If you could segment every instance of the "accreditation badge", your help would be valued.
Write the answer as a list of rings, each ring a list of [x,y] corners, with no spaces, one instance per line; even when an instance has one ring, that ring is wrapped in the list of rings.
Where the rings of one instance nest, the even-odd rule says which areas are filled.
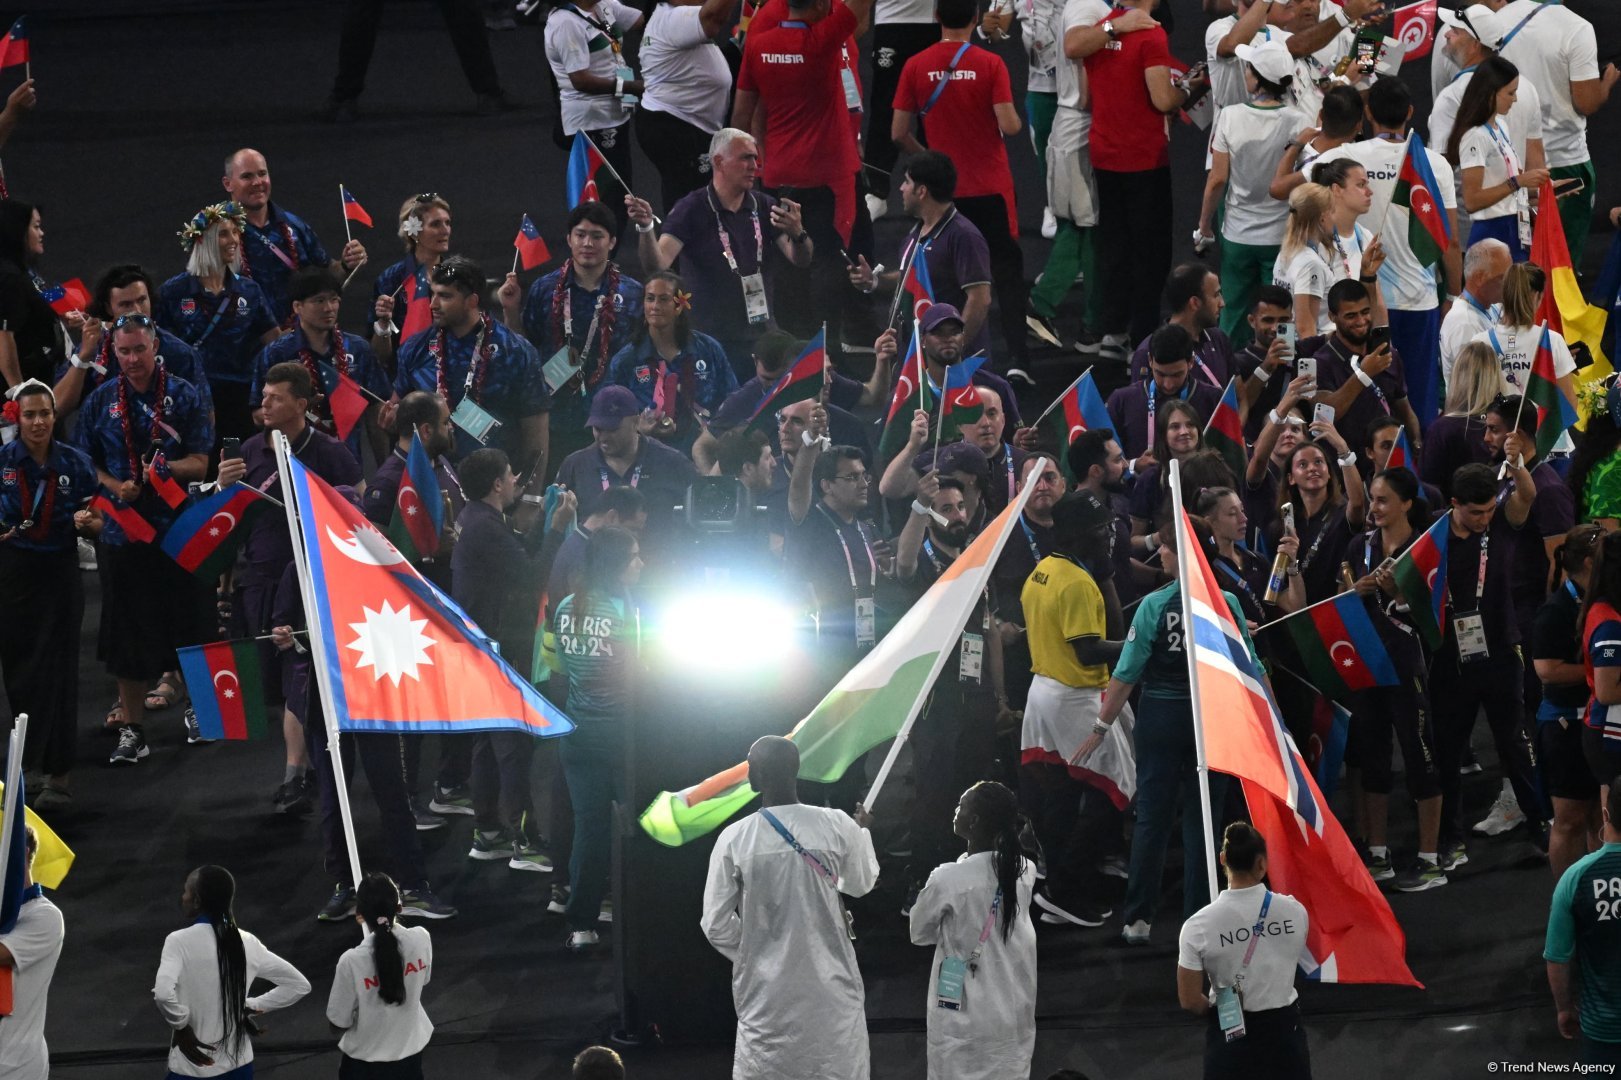
[[[501,426],[500,421],[483,409],[470,397],[464,397],[451,415],[452,422],[481,444],[486,444],[490,435]]]

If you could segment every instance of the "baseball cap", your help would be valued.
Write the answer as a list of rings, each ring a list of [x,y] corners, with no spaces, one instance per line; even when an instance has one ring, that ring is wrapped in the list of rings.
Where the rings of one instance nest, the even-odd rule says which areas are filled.
[[[585,426],[589,428],[614,428],[625,418],[641,415],[641,407],[635,396],[628,388],[617,385],[610,385],[599,390],[593,398],[588,418]]]
[[[1437,13],[1439,19],[1444,25],[1464,30],[1489,48],[1496,49],[1508,28],[1500,14],[1483,4],[1474,4],[1457,11],[1441,8]]]
[[[1262,77],[1272,83],[1280,83],[1294,74],[1295,62],[1285,45],[1281,42],[1268,40],[1258,46],[1246,44],[1239,44],[1234,52],[1238,59],[1253,66]]]
[[[925,333],[931,332],[941,324],[947,321],[955,321],[965,326],[965,321],[959,311],[953,305],[942,303],[936,303],[928,307],[919,321],[920,330]]]
[[[983,480],[989,479],[990,471],[988,458],[980,448],[970,443],[955,442],[941,446],[938,451],[928,450],[918,455],[913,462],[913,469],[920,475],[934,469],[942,474],[964,472]]]
[[[1092,492],[1070,492],[1054,504],[1052,512],[1055,528],[1061,531],[1083,532],[1109,525],[1114,521],[1114,515]]]

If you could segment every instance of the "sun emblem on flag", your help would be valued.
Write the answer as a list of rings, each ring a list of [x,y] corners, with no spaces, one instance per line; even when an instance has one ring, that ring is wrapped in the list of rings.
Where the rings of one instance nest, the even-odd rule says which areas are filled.
[[[345,647],[360,653],[356,668],[371,668],[374,680],[379,682],[388,677],[397,688],[405,676],[420,681],[419,666],[434,664],[427,650],[438,642],[421,632],[428,623],[427,619],[413,619],[411,605],[407,604],[397,610],[385,599],[379,611],[363,606],[363,621],[348,625],[359,636]]]

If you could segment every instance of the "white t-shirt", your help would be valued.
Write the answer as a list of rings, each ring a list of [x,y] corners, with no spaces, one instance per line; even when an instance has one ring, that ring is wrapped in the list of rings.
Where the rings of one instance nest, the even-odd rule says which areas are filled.
[[[65,936],[63,915],[56,906],[42,896],[24,904],[12,932],[0,937],[0,941],[14,956],[13,991],[14,1012],[0,1023],[0,1075],[10,1080],[48,1080],[49,1062],[45,1031],[48,995]]]
[[[1519,80],[1516,103],[1505,116],[1498,117],[1522,162],[1527,159],[1527,150],[1531,140],[1543,140],[1542,97],[1532,82],[1522,74]],[[1440,154],[1445,154],[1460,102],[1474,69],[1462,73],[1437,96],[1429,117],[1429,134],[1425,144]]]
[[[1482,168],[1481,188],[1487,188],[1505,183],[1510,176],[1517,176],[1522,170],[1521,159],[1501,125],[1494,121],[1490,129],[1485,125],[1478,125],[1461,135],[1459,142],[1459,181],[1464,170]],[[1520,189],[1482,209],[1472,212],[1472,219],[1485,220],[1514,216],[1528,200],[1528,192]]]
[[[1511,327],[1500,322],[1476,335],[1473,340],[1488,343],[1500,357],[1504,375],[1516,393],[1523,393],[1541,340],[1541,326],[1529,327]],[[1567,344],[1560,333],[1549,330],[1550,348],[1553,355],[1556,379],[1575,372],[1576,366]]]
[[[1239,974],[1268,891],[1263,884],[1240,889],[1228,889],[1184,923],[1179,938],[1179,968],[1206,972],[1213,986],[1231,986]],[[1295,977],[1298,961],[1306,946],[1309,918],[1305,907],[1290,895],[1271,892],[1266,916],[1241,984],[1244,1011],[1257,1012],[1286,1007],[1296,1001]]]
[[[1452,304],[1441,325],[1440,336],[1440,365],[1444,381],[1449,381],[1451,371],[1463,346],[1483,335],[1501,315],[1500,305],[1493,305],[1483,310],[1468,295],[1464,295]]]
[[[327,1018],[331,1024],[347,1029],[339,1041],[339,1049],[348,1057],[369,1062],[399,1061],[420,1052],[428,1043],[434,1029],[421,1003],[422,989],[431,979],[432,944],[429,932],[424,928],[395,923],[394,932],[404,964],[404,1002],[391,1005],[381,999],[374,956],[375,934],[343,954],[338,961],[327,1006]]]
[[[1372,205],[1358,221],[1370,228],[1383,222],[1382,241],[1387,257],[1379,272],[1381,292],[1387,308],[1404,311],[1427,311],[1438,307],[1436,268],[1420,266],[1408,243],[1408,210],[1389,207],[1406,149],[1406,141],[1377,138],[1342,145],[1320,155],[1315,162],[1324,163],[1345,158],[1361,163],[1365,168],[1372,192]],[[1427,157],[1437,183],[1437,195],[1449,215],[1457,206],[1454,173],[1449,163],[1432,149],[1426,148]]]
[[[194,1065],[174,1046],[168,1056],[168,1071],[182,1076],[213,1077],[227,1073],[253,1060],[252,1037],[244,1037],[238,1051],[223,1041],[224,1017],[214,928],[202,921],[171,933],[165,940],[153,990],[154,1002],[166,1022],[175,1030],[188,1025],[201,1041],[215,1045],[213,1065]],[[244,930],[239,932],[245,953],[245,987],[251,988],[257,978],[270,981],[274,988],[264,994],[245,998],[245,1005],[250,1011],[267,1012],[293,1005],[310,991],[309,981],[292,965],[266,948],[254,935]]]
[[[1059,25],[1062,16],[1063,0],[1022,0],[1017,6],[1018,13],[1023,22],[1023,36],[1029,62],[1026,87],[1030,92],[1056,93],[1056,69],[1063,60],[1060,43],[1061,31]]]
[[[901,24],[934,24],[934,7],[933,0],[876,0],[874,11],[874,23],[878,25]]]
[[[1079,89],[1084,73],[1083,62],[1070,60],[1062,55],[1062,40],[1067,30],[1081,26],[1094,26],[1109,14],[1111,7],[1103,0],[1067,0],[1063,6],[1057,37],[1059,44],[1059,58],[1054,75],[1059,106],[1075,109],[1079,107],[1080,96]]]
[[[1215,122],[1212,150],[1229,154],[1229,175],[1221,233],[1227,241],[1254,246],[1277,245],[1282,241],[1288,215],[1288,203],[1270,197],[1269,187],[1285,145],[1310,122],[1304,115],[1285,105],[1261,106],[1247,103],[1223,109]]]
[[[1513,0],[1497,13],[1509,28],[1520,26],[1500,52],[1541,92],[1544,146],[1549,167],[1577,165],[1591,159],[1585,137],[1587,121],[1573,106],[1569,84],[1600,78],[1595,30],[1592,24],[1562,5],[1540,4],[1535,0]],[[1540,12],[1521,26],[1521,20],[1535,12]]]
[[[661,2],[646,25],[640,52],[645,88],[641,107],[669,114],[710,134],[724,127],[730,105],[732,79],[729,66],[719,47],[706,35],[702,27],[700,7],[688,5],[678,7]]]
[[[1354,49],[1355,33],[1348,27],[1340,31],[1329,43],[1313,53],[1297,59],[1293,88],[1295,107],[1310,117],[1315,127],[1327,87],[1320,85],[1322,80],[1345,82],[1344,77],[1336,77],[1333,72],[1340,61]],[[1325,5],[1320,13],[1323,20],[1331,18],[1329,6]]]
[[[1316,246],[1308,246],[1296,251],[1286,262],[1281,252],[1273,267],[1274,284],[1286,289],[1293,295],[1307,295],[1317,297],[1323,301],[1319,306],[1318,325],[1314,333],[1324,334],[1333,333],[1333,324],[1328,315],[1326,298],[1329,288],[1344,275],[1337,276]],[[1300,332],[1303,336],[1313,331],[1301,326]]]
[[[611,39],[605,28],[612,26],[621,32],[629,29],[641,16],[641,12],[616,0],[599,0],[592,12],[584,12],[569,3],[556,7],[548,17],[544,34],[544,52],[560,90],[561,118],[564,135],[572,135],[581,130],[594,131],[620,126],[630,119],[618,99],[610,94],[587,94],[573,88],[569,78],[571,72],[584,70],[610,80],[615,78],[617,68],[629,62],[611,48]]]
[[[1245,81],[1242,62],[1236,56],[1222,57],[1217,54],[1217,45],[1237,24],[1236,16],[1228,16],[1211,23],[1207,28],[1205,39],[1212,102],[1217,109],[1246,103],[1250,97]],[[1258,45],[1268,41],[1287,42],[1291,33],[1274,26],[1264,25],[1249,44]]]

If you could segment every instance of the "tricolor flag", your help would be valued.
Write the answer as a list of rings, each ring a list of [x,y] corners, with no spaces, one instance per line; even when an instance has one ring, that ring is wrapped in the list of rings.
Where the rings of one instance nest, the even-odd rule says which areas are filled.
[[[1235,483],[1242,483],[1246,474],[1248,458],[1240,409],[1236,376],[1230,379],[1207,424],[1203,438],[1206,447],[1218,451],[1232,471]]]
[[[1587,382],[1605,378],[1613,369],[1603,350],[1603,338],[1608,315],[1606,310],[1589,305],[1576,278],[1553,187],[1550,181],[1543,184],[1539,194],[1540,205],[1551,211],[1538,214],[1534,225],[1531,260],[1545,272],[1547,281],[1536,318],[1550,329],[1561,334],[1568,345],[1585,344],[1593,357],[1593,363],[1578,373],[1578,381]]]
[[[520,229],[514,241],[523,269],[530,270],[550,260],[551,256],[548,247],[526,212],[522,217]]]
[[[177,654],[186,685],[190,691],[194,710],[201,734],[208,741],[263,738],[268,728],[261,672],[259,643],[250,638],[177,649]]]
[[[574,725],[501,657],[490,640],[451,599],[416,572],[404,556],[350,502],[288,453],[277,453],[297,523],[295,543],[311,638],[312,660],[331,708],[328,719],[340,730],[401,733],[515,730],[539,736],[563,735]]]
[[[1084,431],[1102,429],[1112,429],[1113,425],[1092,375],[1092,369],[1088,368],[1048,409],[1036,426],[1042,429],[1045,439],[1057,452],[1057,459],[1063,474],[1072,484],[1079,479],[1071,474],[1067,451],[1076,437]]]
[[[156,529],[132,508],[116,505],[104,495],[97,494],[92,500],[88,508],[98,511],[116,523],[130,540],[135,542],[150,543],[156,538]]]
[[[1325,799],[1332,799],[1339,783],[1347,745],[1351,714],[1347,707],[1319,693],[1313,688],[1312,732],[1316,759],[1311,762],[1317,784]]]
[[[1384,466],[1385,469],[1405,468],[1416,474],[1416,463],[1412,453],[1405,425],[1401,424],[1396,427],[1397,434],[1391,451]]]
[[[80,279],[75,278],[63,283],[55,284],[42,289],[40,295],[57,314],[62,315],[84,311],[89,305],[91,299],[89,290]]]
[[[1195,717],[1206,766],[1240,778],[1254,825],[1267,841],[1271,886],[1300,900],[1310,915],[1306,952],[1299,961],[1308,978],[1324,981],[1420,985],[1405,964],[1405,936],[1342,827],[1328,810],[1318,788],[1282,722],[1251,647],[1222,594],[1177,497],[1176,528],[1183,608],[1193,646],[1187,653]],[[1178,487],[1177,471],[1172,472],[1173,493]]]
[[[1535,406],[1537,419],[1535,442],[1537,458],[1546,458],[1560,438],[1579,418],[1576,403],[1559,381],[1548,327],[1544,325],[1529,374],[1524,398]]]
[[[394,513],[387,533],[398,549],[415,564],[424,557],[437,554],[443,529],[444,508],[440,485],[431,460],[418,435],[413,434],[412,444],[399,482]]]
[[[1390,204],[1408,209],[1408,243],[1420,266],[1429,266],[1440,261],[1451,242],[1450,216],[1442,200],[1440,188],[1429,163],[1422,139],[1416,130],[1410,133]]]
[[[346,440],[362,418],[369,404],[366,394],[358,382],[331,363],[322,362],[319,368],[327,407],[330,413],[337,437],[341,440]]]
[[[570,209],[585,201],[601,201],[596,176],[599,169],[606,164],[606,159],[590,138],[583,130],[575,134],[566,170],[566,186],[568,205]]]
[[[167,530],[161,542],[162,550],[187,571],[205,580],[216,579],[231,566],[237,549],[253,519],[271,504],[261,492],[238,482],[195,502],[183,512]]]
[[[1395,665],[1369,614],[1361,596],[1354,592],[1347,592],[1294,613],[1281,622],[1289,632],[1316,689],[1338,701],[1349,702],[1355,692],[1371,688],[1397,686],[1400,680]]]
[[[955,654],[962,629],[988,582],[990,573],[1035,486],[1029,484],[978,536],[876,646],[852,668],[812,711],[788,735],[801,749],[800,779],[826,783],[837,780],[860,755],[903,732],[918,714],[946,662]],[[756,796],[747,781],[747,763],[740,763],[682,791],[660,793],[640,816],[641,827],[656,841],[675,848],[720,827]]]
[[[1420,535],[1396,561],[1393,570],[1398,590],[1407,604],[1420,634],[1432,650],[1439,647],[1445,632],[1445,611],[1447,599],[1447,572],[1448,548],[1451,514],[1442,515],[1424,534]]]
[[[914,321],[921,319],[923,312],[936,301],[927,263],[927,250],[919,246],[914,246],[913,254],[903,281],[903,288],[912,296]]]
[[[938,418],[940,441],[951,441],[964,429],[978,423],[984,412],[983,400],[973,379],[973,375],[987,361],[984,355],[966,358],[947,367],[945,382],[940,394],[940,412]]]
[[[879,446],[879,460],[881,464],[893,459],[905,446],[909,437],[912,418],[916,410],[931,411],[929,384],[917,330],[914,326],[910,347],[901,365],[886,416]]]
[[[374,224],[371,216],[358,202],[353,195],[347,188],[340,185],[341,199],[343,212],[346,219],[370,228]]]
[[[19,16],[0,42],[0,70],[21,65],[26,66],[30,59],[28,35],[25,16]]]
[[[793,364],[767,392],[748,419],[745,430],[752,428],[781,408],[802,401],[820,397],[825,379],[825,325],[807,344]]]
[[[157,495],[172,509],[178,509],[184,504],[189,496],[187,490],[179,485],[172,477],[165,456],[159,452],[154,455],[151,469],[149,473],[149,484]]]

